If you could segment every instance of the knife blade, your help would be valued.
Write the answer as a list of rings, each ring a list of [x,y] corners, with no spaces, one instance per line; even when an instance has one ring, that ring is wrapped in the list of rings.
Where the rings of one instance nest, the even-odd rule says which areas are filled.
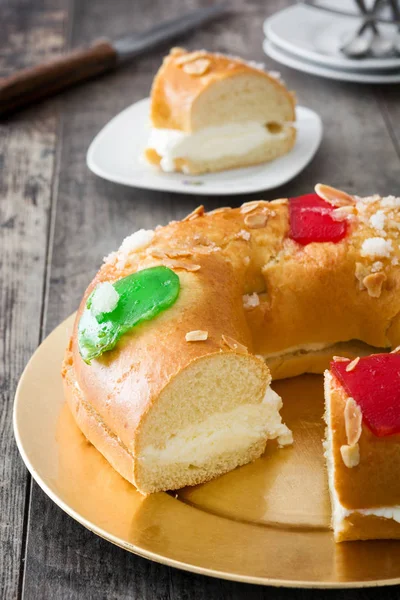
[[[226,11],[226,3],[221,4],[199,9],[185,15],[180,18],[164,22],[141,34],[129,35],[117,40],[113,44],[118,56],[119,61],[128,60],[139,55],[148,49],[171,39],[192,29],[200,26],[208,21],[221,15]]]
[[[33,103],[60,92],[65,89],[115,69],[120,65],[142,54],[146,51],[202,25],[212,19],[222,15],[227,11],[226,3],[199,9],[176,19],[163,22],[145,32],[128,35],[114,41],[104,40],[99,40],[89,47],[76,50],[46,63],[19,71],[10,76],[0,79],[0,116],[2,117]]]

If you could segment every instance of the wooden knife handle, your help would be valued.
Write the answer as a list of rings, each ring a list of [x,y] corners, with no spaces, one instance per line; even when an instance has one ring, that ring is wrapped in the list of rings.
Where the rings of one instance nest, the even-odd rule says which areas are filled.
[[[115,68],[117,63],[117,54],[110,42],[102,40],[96,43],[90,47],[76,50],[49,62],[30,68],[24,69],[8,77],[0,78],[0,112],[1,116],[33,103],[46,97],[53,95],[66,88],[106,72]]]

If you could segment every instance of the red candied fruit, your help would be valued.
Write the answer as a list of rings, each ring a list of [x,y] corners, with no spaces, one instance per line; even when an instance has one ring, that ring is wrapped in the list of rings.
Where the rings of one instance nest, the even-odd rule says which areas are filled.
[[[336,243],[342,240],[346,235],[348,226],[346,221],[337,221],[331,215],[335,207],[322,199],[318,195],[313,193],[290,199],[289,212],[290,210],[290,238],[303,246],[313,242],[331,242]]]
[[[331,361],[331,370],[342,385],[349,396],[353,397],[362,410],[363,421],[374,435],[382,437],[400,433],[400,354],[379,354],[361,358],[353,370],[345,371],[350,361]]]

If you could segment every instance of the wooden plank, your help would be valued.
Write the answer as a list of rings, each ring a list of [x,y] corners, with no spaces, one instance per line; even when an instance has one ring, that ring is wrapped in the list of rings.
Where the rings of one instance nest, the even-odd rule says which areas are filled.
[[[398,176],[399,160],[390,133],[387,129],[385,115],[373,87],[350,84],[326,80],[287,69],[281,69],[290,86],[297,91],[299,103],[316,110],[321,116],[324,127],[324,135],[320,149],[312,162],[289,187],[295,187],[296,193],[306,192],[317,180],[360,195],[369,195],[376,192],[385,195],[395,193],[398,188]]]
[[[83,291],[100,264],[101,257],[117,247],[124,236],[141,227],[150,227],[182,216],[204,200],[209,209],[226,203],[227,199],[177,195],[127,188],[106,182],[89,173],[85,165],[85,154],[90,141],[102,126],[121,109],[148,94],[152,78],[161,60],[162,51],[154,51],[119,72],[71,91],[63,97],[63,131],[56,213],[51,237],[54,241],[48,275],[48,293],[45,325],[46,333],[76,308]],[[201,577],[154,564],[129,554],[96,537],[63,513],[34,484],[32,494],[24,591],[24,600],[51,599],[112,598],[116,600],[165,598],[177,600],[218,598],[226,600],[244,598],[303,598],[311,592],[288,590],[274,590]],[[253,194],[245,198],[274,197],[304,193],[317,181],[321,180],[363,194],[378,189],[385,193],[393,191],[396,182],[393,174],[398,165],[398,159],[373,90],[365,87],[361,98],[357,87],[323,80],[279,68],[290,86],[298,91],[299,101],[320,112],[325,124],[325,137],[320,151],[310,166],[293,182],[273,192]],[[77,45],[104,34],[112,36],[130,29],[131,24],[141,31],[153,23],[183,12],[183,6],[192,9],[201,2],[177,0],[132,1],[82,0],[76,3],[72,42]],[[229,52],[258,60],[264,60],[261,47],[263,18],[289,3],[283,0],[244,2],[233,0],[234,15],[193,34],[178,43],[192,48],[204,47]],[[374,598],[375,591],[354,591],[346,594],[349,599]],[[395,599],[395,591],[388,589],[379,592],[385,600]],[[227,200],[235,205],[243,201],[243,196]],[[364,141],[374,139],[374,152]],[[332,592],[332,597],[342,597],[343,592]],[[275,70],[277,64],[267,61]]]
[[[0,594],[4,598],[17,598],[24,548],[24,514],[27,508],[26,501],[29,491],[29,478],[15,445],[12,429],[12,408],[14,392],[19,375],[40,340],[42,299],[47,257],[47,238],[57,125],[56,105],[43,107],[0,124],[0,163],[1,167],[0,246],[0,304],[2,308],[0,320],[0,377],[1,383],[0,450],[0,564]],[[39,4],[24,11],[3,8],[0,12],[1,31],[0,77],[13,70],[59,53],[63,45],[63,25],[65,13],[56,9],[46,10]]]
[[[386,119],[388,129],[390,132],[400,161],[400,90],[398,85],[396,86],[385,86],[380,88],[378,93],[382,108]],[[400,173],[398,172],[398,178]]]

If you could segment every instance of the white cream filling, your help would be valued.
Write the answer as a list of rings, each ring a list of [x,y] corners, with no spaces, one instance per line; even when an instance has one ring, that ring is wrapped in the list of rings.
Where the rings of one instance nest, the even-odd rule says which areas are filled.
[[[343,506],[340,501],[336,491],[334,482],[335,478],[335,466],[333,458],[333,447],[332,430],[330,424],[330,399],[331,381],[332,377],[330,373],[327,373],[325,381],[326,412],[325,417],[327,428],[326,441],[324,442],[325,456],[327,462],[328,478],[332,510],[332,524],[335,531],[340,532],[344,525],[344,520],[353,514],[370,515],[393,520],[400,523],[400,506],[382,507],[359,509],[348,509]]]
[[[282,406],[282,400],[278,394],[268,387],[263,401],[258,404],[244,404],[228,412],[214,414],[198,424],[189,426],[170,437],[163,448],[158,448],[152,445],[145,446],[139,460],[149,464],[184,463],[199,466],[203,464],[208,460],[224,453],[244,450],[261,439],[277,439],[280,446],[291,444],[293,440],[292,433],[282,421],[279,412]]]
[[[282,358],[291,354],[294,354],[298,352],[317,352],[333,346],[334,345],[331,341],[330,343],[312,343],[295,346],[286,349],[282,351],[275,352],[263,355],[263,357],[265,360],[278,357]]]
[[[152,128],[147,147],[153,148],[162,159],[160,163],[161,169],[167,172],[171,172],[175,170],[174,160],[178,158],[188,159],[195,162],[206,161],[212,161],[229,156],[241,156],[248,153],[265,142],[272,139],[285,139],[287,132],[283,126],[278,132],[272,133],[264,124],[254,121],[240,123],[230,123],[224,125],[204,128],[194,133],[190,134],[177,130]]]

